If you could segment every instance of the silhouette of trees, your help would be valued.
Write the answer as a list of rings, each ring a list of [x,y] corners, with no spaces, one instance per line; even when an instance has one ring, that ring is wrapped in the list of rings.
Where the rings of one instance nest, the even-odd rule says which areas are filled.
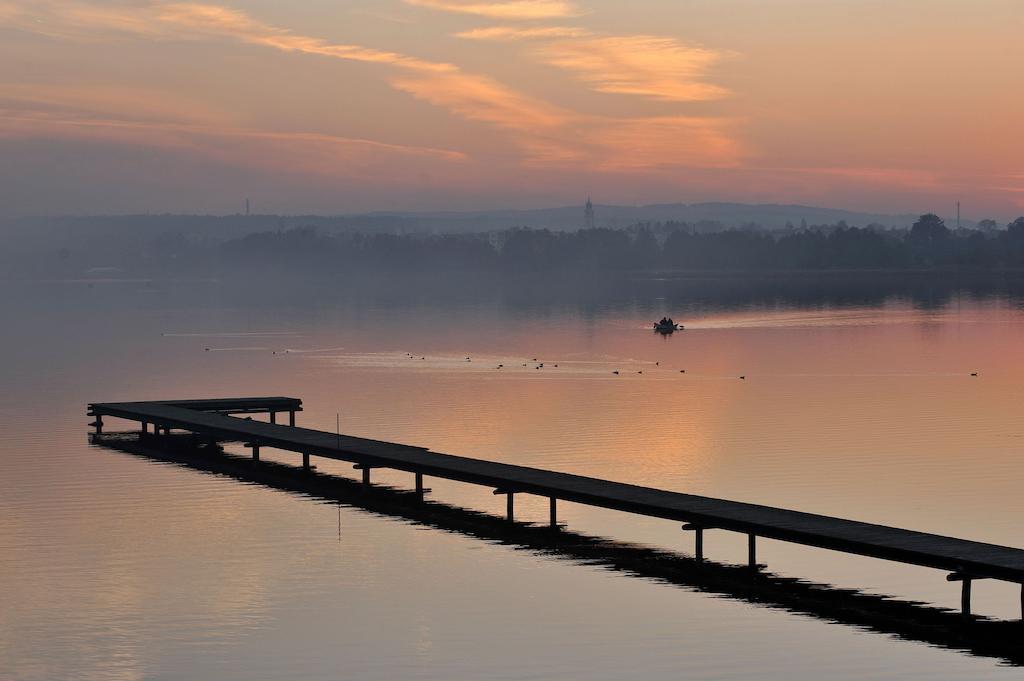
[[[754,228],[702,231],[700,225],[675,222],[641,224],[627,229],[596,228],[568,232],[520,228],[491,233],[430,235],[346,232],[325,235],[310,227],[253,234],[223,243],[219,253],[224,264],[293,268],[299,272],[444,272],[567,273],[670,270],[714,271],[881,270],[959,268],[992,269],[1024,268],[1024,216],[1011,222],[1004,231],[991,229],[950,231],[938,215],[923,214],[909,230],[892,230],[880,226],[852,227],[844,223],[787,229],[774,233]],[[174,236],[158,241],[165,258],[196,253],[197,247]]]
[[[908,240],[915,263],[920,265],[929,266],[942,262],[947,254],[947,247],[951,233],[941,218],[934,214],[924,214],[918,219],[911,228]]]

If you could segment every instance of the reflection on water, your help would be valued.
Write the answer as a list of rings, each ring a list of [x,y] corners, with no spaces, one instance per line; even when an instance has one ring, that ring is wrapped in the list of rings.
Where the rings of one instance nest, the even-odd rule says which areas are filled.
[[[291,394],[305,399],[304,425],[385,439],[465,454],[1020,546],[1019,450],[1024,430],[1019,408],[1023,319],[1013,288],[984,282],[894,293],[874,283],[865,290],[787,296],[788,283],[749,284],[644,281],[615,290],[445,294],[384,288],[372,292],[241,291],[204,284],[143,291],[139,285],[6,287],[0,295],[4,318],[15,320],[0,338],[0,414],[6,427],[0,464],[0,662],[4,678],[524,678],[888,678],[894,669],[930,678],[996,678],[1018,673],[988,660],[618,575],[345,508],[336,507],[86,445],[86,401],[250,394]],[[959,591],[938,572],[766,542],[759,551],[773,572],[956,607]],[[690,548],[676,524],[567,505],[560,517],[576,530],[671,549]],[[1004,619],[1019,616],[1019,593],[1007,584],[975,584],[975,611]],[[435,498],[496,513],[504,500],[458,483],[431,481]],[[739,563],[745,559],[745,538],[709,532],[704,549],[711,558]],[[666,312],[688,328],[666,339],[650,333],[649,322]],[[525,498],[516,507],[527,518],[544,519],[547,501]],[[354,475],[334,461],[323,472]]]
[[[482,539],[488,539],[585,564],[743,600],[816,617],[956,649],[1000,657],[1017,664],[1024,662],[1024,649],[1020,644],[1020,622],[979,620],[965,627],[960,613],[896,599],[775,576],[769,571],[705,560],[698,562],[683,553],[590,537],[561,526],[556,532],[543,523],[508,523],[504,517],[461,508],[420,497],[407,488],[375,485],[369,487],[361,481],[302,469],[293,464],[262,461],[256,466],[249,457],[214,451],[205,446],[199,447],[189,435],[163,436],[160,441],[133,432],[109,434],[92,438],[96,445],[162,462],[172,462],[198,470],[342,503],[393,518],[406,519],[440,529]],[[339,506],[339,540],[341,536],[341,518]]]

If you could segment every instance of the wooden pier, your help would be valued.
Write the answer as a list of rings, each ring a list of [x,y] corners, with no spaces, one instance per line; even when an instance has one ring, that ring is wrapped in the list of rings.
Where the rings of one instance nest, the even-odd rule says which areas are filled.
[[[495,494],[507,495],[507,520],[514,521],[514,494],[523,493],[549,497],[549,525],[557,530],[557,500],[566,501],[681,522],[683,529],[695,533],[695,560],[703,561],[703,531],[719,529],[748,535],[748,565],[753,573],[757,571],[756,538],[761,537],[948,571],[947,580],[961,582],[961,602],[964,618],[971,619],[971,583],[978,579],[994,579],[1022,584],[1021,599],[1024,610],[1024,550],[1020,549],[791,510],[706,497],[533,468],[438,453],[424,448],[296,427],[295,416],[302,408],[300,399],[280,397],[144,402],[93,403],[88,406],[97,434],[102,434],[105,416],[141,423],[143,432],[157,435],[175,430],[188,432],[207,442],[244,442],[258,462],[261,446],[301,454],[303,468],[310,470],[310,457],[315,456],[350,462],[362,471],[362,482],[371,485],[371,471],[377,467],[414,473],[416,491],[422,498],[424,475],[491,487]],[[234,415],[269,413],[270,423]],[[275,423],[277,414],[289,414],[289,425]]]

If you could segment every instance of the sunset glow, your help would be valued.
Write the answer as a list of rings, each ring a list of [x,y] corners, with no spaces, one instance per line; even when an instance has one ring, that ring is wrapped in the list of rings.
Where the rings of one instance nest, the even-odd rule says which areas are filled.
[[[535,0],[383,0],[285,5],[249,0],[229,4],[84,0],[0,0],[0,146],[3,214],[233,211],[249,195],[262,212],[349,212],[380,209],[453,209],[576,204],[589,194],[606,203],[726,201],[804,203],[875,211],[948,213],[958,199],[969,216],[1006,219],[1024,211],[1022,62],[1015,47],[1022,14],[1019,3],[1003,0],[911,0],[891,6],[848,0],[825,3],[771,2],[690,3]]]

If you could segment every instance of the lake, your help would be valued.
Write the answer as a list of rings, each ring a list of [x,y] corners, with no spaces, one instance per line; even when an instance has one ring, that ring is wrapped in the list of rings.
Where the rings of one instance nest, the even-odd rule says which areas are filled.
[[[890,679],[1020,678],[1020,671],[999,661],[515,548],[359,509],[89,445],[88,401],[289,394],[304,399],[299,425],[423,446],[442,451],[1021,547],[1024,354],[1024,306],[1018,292],[998,286],[814,287],[657,280],[546,295],[542,285],[518,292],[373,289],[369,292],[112,280],[0,284],[0,310],[7,321],[0,339],[0,414],[5,430],[0,463],[0,678],[17,680],[266,679]],[[941,572],[762,540],[758,557],[774,573],[957,608],[960,589]],[[689,553],[694,539],[676,524],[562,503],[559,518],[576,531]],[[432,499],[500,515],[506,501],[483,488],[431,479]],[[1019,588],[982,580],[974,585],[974,612],[998,618],[1020,617]],[[745,536],[708,532],[704,552],[712,561],[746,561]],[[545,522],[547,500],[517,497],[518,517]],[[664,338],[649,328],[664,313],[685,324],[686,330]],[[408,486],[410,475],[375,471],[375,480]],[[318,462],[323,471],[358,476],[341,462]],[[293,454],[265,452],[264,458],[294,462]]]

